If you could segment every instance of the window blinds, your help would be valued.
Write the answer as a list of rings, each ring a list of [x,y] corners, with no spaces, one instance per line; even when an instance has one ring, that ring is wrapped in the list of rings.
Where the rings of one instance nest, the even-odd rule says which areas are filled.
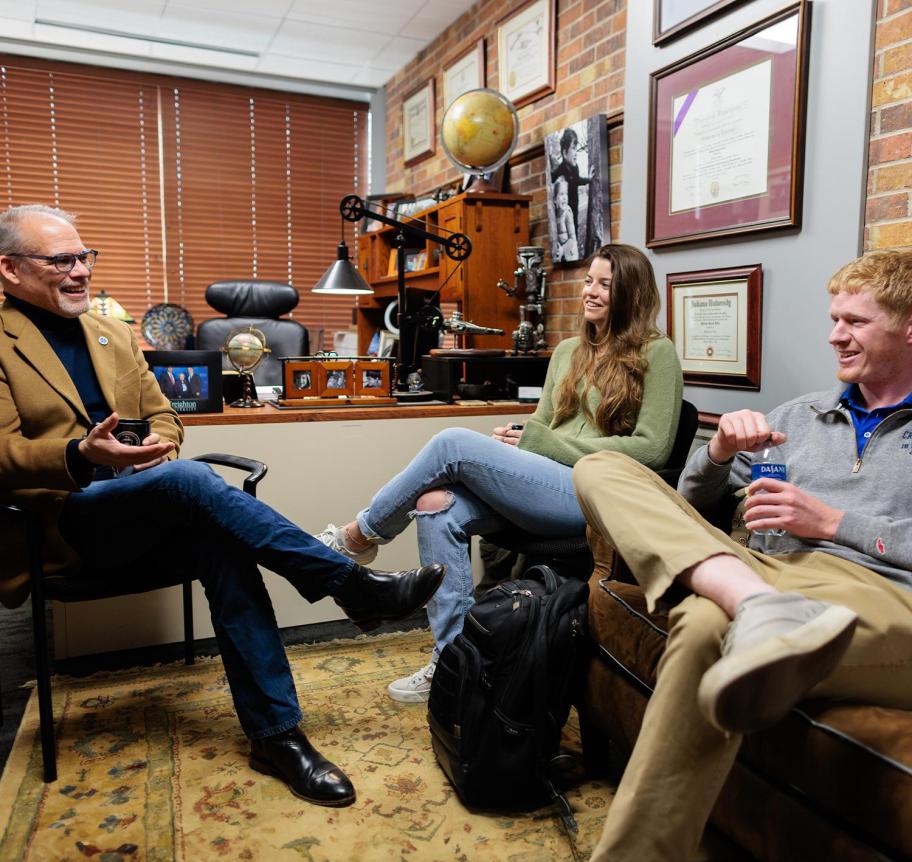
[[[330,348],[332,333],[351,324],[352,297],[314,297],[309,290],[335,258],[340,228],[339,201],[348,192],[366,194],[367,112],[359,103],[0,55],[0,205],[45,202],[77,213],[82,240],[101,251],[93,279],[94,291],[107,290],[138,319],[154,304],[168,300],[186,306],[197,323],[216,314],[203,299],[207,284],[224,279],[262,278],[289,282],[299,289],[302,301],[292,315],[313,331],[323,329]],[[348,243],[355,245],[351,225],[346,226]]]

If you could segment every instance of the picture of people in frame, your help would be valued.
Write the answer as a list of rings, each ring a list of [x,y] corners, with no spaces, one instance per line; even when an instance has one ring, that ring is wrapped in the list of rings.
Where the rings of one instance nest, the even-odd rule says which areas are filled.
[[[308,370],[295,371],[293,375],[293,384],[296,389],[303,390],[310,390],[312,383],[311,372]]]
[[[362,373],[362,388],[369,389],[381,389],[383,386],[383,373],[379,370],[364,370]]]
[[[545,150],[550,167],[547,187],[548,219],[553,263],[570,263],[585,260],[604,243],[610,241],[610,224],[608,220],[608,173],[607,128],[605,115],[598,115],[545,136]]]
[[[327,374],[325,390],[336,389],[343,389],[347,388],[347,374],[345,370],[331,370],[327,372]]]
[[[208,379],[208,367],[202,366],[177,367],[173,366],[154,366],[152,370],[165,397],[171,400],[204,400],[209,396]]]

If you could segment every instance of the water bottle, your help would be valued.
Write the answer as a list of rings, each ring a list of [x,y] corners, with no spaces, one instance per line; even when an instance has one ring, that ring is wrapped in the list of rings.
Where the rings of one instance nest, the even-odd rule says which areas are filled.
[[[752,481],[762,478],[770,478],[782,481],[787,481],[787,471],[784,454],[781,447],[773,445],[769,440],[762,449],[755,453],[752,458],[751,473]],[[755,535],[778,536],[785,535],[786,531],[781,529],[771,528],[763,530],[754,530]],[[756,493],[766,493],[764,490]]]

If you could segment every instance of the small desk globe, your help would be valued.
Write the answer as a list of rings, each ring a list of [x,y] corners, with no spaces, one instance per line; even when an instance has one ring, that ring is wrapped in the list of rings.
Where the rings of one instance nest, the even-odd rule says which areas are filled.
[[[488,88],[480,88],[466,92],[455,99],[446,110],[441,125],[441,137],[443,149],[451,161],[462,171],[482,177],[496,170],[506,163],[516,145],[519,129],[518,115],[512,103],[499,92]],[[485,179],[473,181],[471,186],[472,191],[498,191]]]
[[[242,398],[231,403],[231,407],[263,407],[262,403],[253,398],[254,390],[252,371],[258,365],[269,350],[264,333],[260,330],[250,326],[248,329],[235,332],[230,335],[224,350],[232,366],[240,373],[243,384],[243,393]]]

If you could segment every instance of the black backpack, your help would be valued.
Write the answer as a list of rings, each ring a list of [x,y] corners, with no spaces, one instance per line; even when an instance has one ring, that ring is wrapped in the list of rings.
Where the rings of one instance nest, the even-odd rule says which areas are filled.
[[[587,615],[588,583],[575,579],[562,579],[545,565],[530,567],[523,579],[507,581],[488,591],[467,614],[462,633],[442,651],[432,681],[428,705],[428,716],[434,752],[445,774],[467,808],[528,810],[558,800],[571,827],[575,828],[566,798],[555,788],[554,777],[567,758],[559,753],[560,735],[582,674]]]

